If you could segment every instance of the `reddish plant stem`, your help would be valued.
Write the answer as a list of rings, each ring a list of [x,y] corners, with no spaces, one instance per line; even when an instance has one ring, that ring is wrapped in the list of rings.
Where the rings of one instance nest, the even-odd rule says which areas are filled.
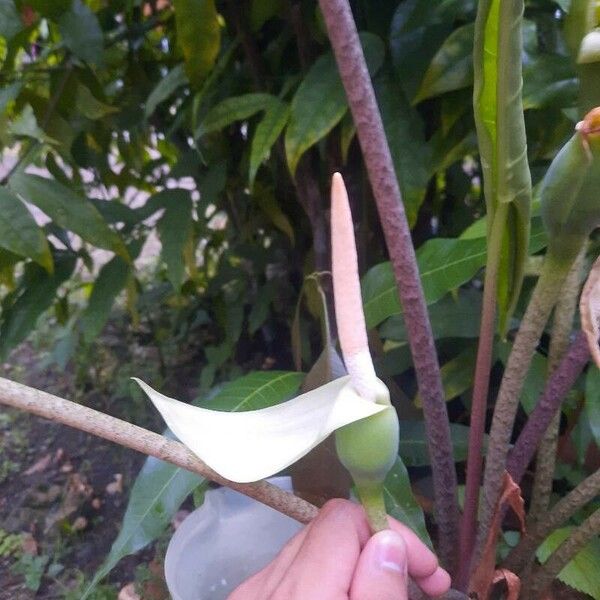
[[[359,140],[376,202],[406,319],[409,341],[414,363],[420,395],[423,400],[424,413],[434,484],[436,518],[439,529],[439,549],[442,562],[452,571],[455,561],[459,514],[457,500],[457,487],[448,415],[445,403],[437,357],[409,228],[386,136],[349,3],[345,0],[319,0],[331,43],[356,127]]]
[[[501,248],[508,207],[507,203],[501,203],[496,211],[489,237],[488,254],[485,275],[483,301],[479,341],[476,362],[471,408],[464,507],[460,535],[460,560],[458,578],[458,586],[460,590],[466,587],[470,571],[471,559],[475,542],[475,536],[483,458],[482,453],[490,375],[493,356],[493,347],[495,328],[497,285],[498,272],[501,255]]]
[[[590,357],[590,353],[585,334],[579,331],[562,360],[547,381],[545,388],[527,422],[520,434],[508,458],[507,469],[514,481],[519,483],[523,476],[527,467],[533,458],[538,445],[554,416],[560,408],[563,399],[570,390],[588,362]]]

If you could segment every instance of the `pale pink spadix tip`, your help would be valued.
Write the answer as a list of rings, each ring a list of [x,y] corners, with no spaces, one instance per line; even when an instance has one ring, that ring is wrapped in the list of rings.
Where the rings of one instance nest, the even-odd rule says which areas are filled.
[[[333,278],[334,302],[338,332],[343,358],[354,388],[364,398],[374,400],[377,379],[369,350],[365,320],[362,303],[357,254],[352,217],[346,188],[341,173],[334,173],[332,180],[331,203],[332,274]]]

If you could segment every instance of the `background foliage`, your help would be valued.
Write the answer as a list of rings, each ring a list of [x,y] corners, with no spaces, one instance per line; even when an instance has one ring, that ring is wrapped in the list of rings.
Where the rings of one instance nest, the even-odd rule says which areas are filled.
[[[282,374],[269,369],[302,371],[317,359],[321,346],[319,319],[323,309],[316,285],[304,285],[305,275],[329,270],[327,187],[333,170],[342,170],[349,187],[356,222],[367,324],[373,329],[379,374],[388,378],[401,418],[407,421],[401,455],[410,467],[426,467],[420,409],[399,301],[344,93],[316,3],[310,0],[250,0],[246,2],[203,0],[0,0],[0,147],[3,152],[0,195],[0,358],[4,359],[35,327],[41,314],[49,314],[55,325],[51,360],[62,366],[75,362],[82,381],[93,379],[89,365],[99,351],[98,337],[117,306],[127,317],[127,328],[139,342],[157,347],[164,378],[183,356],[196,362],[199,398],[216,384],[259,369],[269,385]],[[481,303],[481,268],[486,263],[485,214],[472,105],[475,1],[355,0],[353,7],[406,205],[440,358],[458,458],[463,461]],[[532,0],[526,2],[524,34],[524,102],[529,158],[534,187],[578,120],[578,72],[565,35],[570,1]],[[591,446],[600,442],[600,413],[591,402],[600,384],[596,371],[589,371],[565,407],[564,421],[573,455],[560,465],[557,491],[569,489],[586,471]],[[171,514],[196,483],[147,463],[137,486],[154,485],[164,477],[176,479],[176,501],[145,494]],[[545,378],[545,348],[540,348],[523,395],[522,414],[529,412]],[[108,563],[152,540],[168,521],[163,514],[142,542],[127,538],[128,524]],[[534,200],[529,254],[542,252],[546,242]],[[286,398],[296,389],[289,388],[274,396],[259,394],[253,408]],[[509,330],[518,322],[532,280],[528,277]],[[496,365],[506,360],[510,341],[497,340]],[[242,378],[236,384],[246,383],[243,404],[263,383]],[[401,507],[402,486],[391,486],[390,494]],[[330,304],[327,275],[319,279]],[[401,462],[393,476],[408,478]],[[135,512],[136,487],[128,514]]]

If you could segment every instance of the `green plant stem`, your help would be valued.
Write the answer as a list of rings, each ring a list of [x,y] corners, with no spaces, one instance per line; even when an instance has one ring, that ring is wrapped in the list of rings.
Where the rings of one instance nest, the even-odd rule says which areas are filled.
[[[357,486],[358,495],[364,508],[373,534],[390,528],[389,527],[383,492],[383,484],[366,485]]]
[[[165,461],[202,476],[257,500],[303,523],[308,523],[316,516],[318,511],[316,507],[296,496],[264,481],[247,484],[242,484],[229,481],[220,476],[181,443],[111,416],[39,390],[0,377],[0,403],[58,422]]]
[[[482,452],[491,367],[492,363],[496,315],[497,282],[503,236],[508,212],[508,203],[501,203],[495,214],[489,238],[485,277],[480,331],[475,370],[471,408],[465,496],[460,535],[460,561],[458,579],[459,589],[466,585],[470,569],[471,558],[474,544],[483,459]]]
[[[505,468],[510,439],[518,406],[519,399],[532,358],[539,340],[572,264],[572,260],[560,257],[549,247],[541,273],[523,318],[507,363],[496,403],[489,439],[483,487],[483,498],[477,548],[477,553],[480,554],[487,538],[500,492]]]
[[[559,527],[595,498],[600,492],[600,469],[583,481],[559,501],[525,533],[517,546],[513,549],[505,560],[502,566],[518,574],[528,565],[535,553],[536,549],[547,536],[555,529]]]
[[[534,570],[531,580],[531,595],[526,597],[537,598],[542,598],[544,593],[552,582],[569,562],[591,541],[600,535],[600,509],[597,510],[569,535],[569,536],[549,557],[544,564]]]
[[[385,237],[406,321],[410,346],[420,394],[422,399],[434,486],[436,520],[439,528],[439,551],[441,562],[452,571],[457,557],[456,547],[459,517],[456,476],[449,422],[435,346],[421,284],[415,253],[398,183],[377,103],[348,0],[319,0],[329,37],[354,121]]]
[[[560,297],[554,310],[554,315],[548,359],[548,375],[552,374],[558,365],[568,349],[579,292],[579,283],[585,255],[585,246],[573,264],[563,286]],[[529,512],[529,518],[534,521],[547,510],[549,506],[555,468],[561,410],[557,411],[540,444],[536,460],[536,467],[532,495]]]

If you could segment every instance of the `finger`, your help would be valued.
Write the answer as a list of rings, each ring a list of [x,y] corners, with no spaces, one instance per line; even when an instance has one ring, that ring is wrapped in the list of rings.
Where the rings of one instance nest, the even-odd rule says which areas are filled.
[[[407,546],[401,534],[391,529],[376,533],[367,543],[360,556],[353,579],[350,595],[350,600],[408,600],[408,565]]]
[[[361,552],[361,540],[368,538],[368,527],[361,509],[349,501],[334,500],[327,503],[320,511],[318,516],[312,523],[300,548],[277,589],[277,598],[293,599],[346,597],[350,588],[356,564]]]
[[[443,595],[450,589],[451,583],[451,579],[449,574],[445,570],[440,567],[438,567],[436,571],[430,576],[414,580],[423,592],[429,596],[436,597]]]
[[[420,579],[428,577],[434,574],[439,567],[438,560],[436,556],[409,527],[399,522],[392,518],[388,518],[391,529],[402,535],[406,544],[408,560],[408,574],[415,579]]]

